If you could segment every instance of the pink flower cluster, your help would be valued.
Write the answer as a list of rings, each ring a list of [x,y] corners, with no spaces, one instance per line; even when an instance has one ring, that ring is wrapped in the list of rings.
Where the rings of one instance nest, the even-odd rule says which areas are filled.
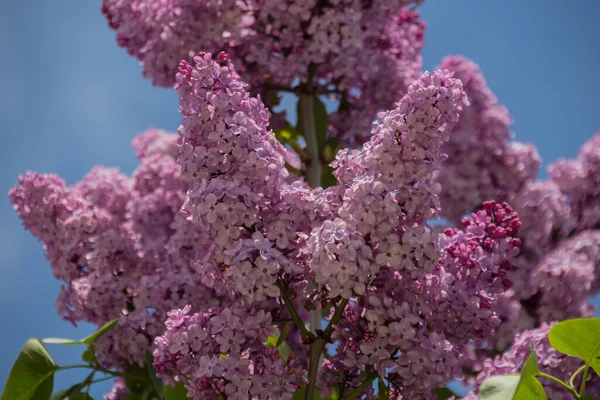
[[[96,168],[81,183],[69,188],[56,176],[29,174],[9,194],[26,227],[44,242],[56,276],[66,283],[56,305],[67,320],[100,323],[120,316],[120,327],[97,343],[101,363],[123,368],[132,363],[143,363],[145,352],[154,348],[155,368],[166,383],[182,381],[193,398],[266,396],[287,397],[303,383],[307,362],[299,333],[294,327],[287,340],[293,352],[286,364],[264,344],[276,324],[281,329],[290,316],[284,306],[282,290],[301,316],[313,302],[332,305],[344,298],[351,300],[332,336],[339,344],[320,375],[324,391],[332,369],[346,370],[350,378],[367,369],[375,369],[398,385],[403,396],[425,394],[460,374],[461,349],[470,339],[479,341],[490,333],[497,320],[487,303],[508,286],[505,275],[518,248],[518,219],[508,206],[489,203],[464,224],[465,232],[450,229],[441,235],[426,222],[439,214],[438,186],[433,181],[434,173],[444,159],[441,149],[458,118],[461,108],[468,104],[461,83],[447,72],[424,73],[408,90],[396,109],[382,114],[362,152],[341,151],[335,164],[338,185],[326,190],[310,188],[299,182],[287,183],[284,165],[285,150],[268,129],[269,115],[259,98],[250,97],[226,55],[199,54],[192,65],[182,61],[177,78],[183,118],[176,146],[174,136],[153,130],[133,140],[141,164],[130,179],[113,170]],[[474,331],[451,331],[448,324],[469,321]],[[167,331],[163,335],[159,324],[166,320]]]
[[[180,215],[179,211],[183,203],[187,186],[181,178],[181,171],[173,156],[173,149],[177,150],[174,135],[152,130],[133,141],[141,163],[130,179],[114,169],[96,167],[77,184],[69,188],[58,176],[30,173],[19,179],[19,184],[9,192],[10,198],[24,225],[43,243],[55,277],[65,282],[56,303],[59,314],[74,324],[80,321],[101,325],[115,318],[121,318],[120,327],[99,340],[96,345],[101,362],[107,366],[124,366],[135,363],[144,364],[144,354],[151,349],[154,338],[163,332],[163,325],[169,310],[183,307],[187,304],[211,308],[222,304],[219,296],[211,289],[203,285],[200,277],[191,266],[203,234],[197,227]]]
[[[238,310],[240,330],[249,332],[254,324],[241,317],[281,304],[282,289],[293,293],[293,304],[300,310],[315,301],[333,305],[341,298],[352,299],[332,337],[339,342],[334,355],[326,361],[321,377],[322,390],[326,390],[330,369],[345,369],[349,377],[358,376],[361,370],[376,369],[383,375],[393,366],[387,377],[400,386],[404,395],[425,394],[460,374],[460,350],[471,338],[478,341],[490,333],[496,320],[487,303],[507,286],[505,275],[518,249],[519,220],[509,206],[490,203],[466,225],[468,231],[449,230],[442,238],[426,223],[440,212],[433,176],[443,158],[441,147],[466,100],[459,81],[442,72],[427,73],[417,80],[395,110],[385,113],[373,129],[372,137],[361,152],[340,152],[336,162],[339,185],[324,191],[297,183],[287,184],[282,163],[285,152],[266,128],[268,120],[260,100],[249,97],[228,59],[222,54],[215,60],[203,53],[194,59],[194,66],[182,61],[177,84],[184,121],[179,131],[180,161],[187,190],[182,212],[205,237],[192,264],[206,285],[231,302],[227,309]],[[206,319],[225,311],[200,309],[175,330],[174,313],[167,322],[167,334],[156,338],[155,366],[166,383],[183,380],[191,397],[204,398],[234,389],[253,396],[265,387],[257,376],[265,349],[251,336],[225,334],[222,326],[213,328]],[[454,308],[454,322],[480,320],[469,338],[448,331],[448,319],[436,311],[441,304]],[[455,272],[465,290],[441,299],[428,286],[447,283],[446,271]],[[304,381],[290,374],[284,392],[289,394]],[[223,371],[230,358],[249,370]],[[294,372],[307,368],[306,359],[299,354]],[[208,341],[209,354],[202,351],[199,336]],[[308,289],[309,280],[316,283],[316,290]],[[204,368],[213,364],[219,373]],[[460,253],[465,245],[472,254]],[[226,359],[219,358],[219,352],[228,354]],[[425,380],[422,371],[429,371]]]
[[[116,31],[118,43],[141,62],[145,76],[151,78],[157,86],[173,86],[180,59],[190,62],[199,51],[217,54],[223,50],[230,55],[238,72],[251,85],[253,93],[266,93],[266,87],[290,87],[295,81],[306,82],[310,71],[315,87],[339,100],[343,97],[346,108],[332,115],[333,133],[350,143],[367,139],[368,129],[378,110],[388,108],[404,94],[409,84],[418,77],[422,63],[420,53],[423,44],[425,24],[420,21],[417,14],[407,8],[415,0],[337,0],[333,1],[259,0],[180,0],[170,1],[144,0],[104,0],[102,9],[111,27]]]
[[[477,389],[488,377],[520,373],[527,359],[534,348],[538,359],[538,365],[541,372],[548,374],[566,382],[577,369],[583,365],[582,360],[574,357],[569,357],[558,352],[550,346],[547,335],[552,325],[543,323],[539,328],[527,331],[517,335],[510,350],[501,356],[497,356],[484,362],[482,371],[476,377]],[[557,400],[568,400],[573,399],[573,395],[559,385],[541,376],[539,380],[543,386],[548,399]],[[593,379],[586,384],[585,394],[591,398],[600,398],[600,380]],[[463,398],[469,400],[479,400],[478,390],[476,389]],[[581,381],[581,375],[574,381],[578,389]]]
[[[503,351],[512,343],[515,333],[534,328],[542,323],[593,315],[593,309],[586,299],[599,290],[597,257],[599,245],[598,188],[600,173],[600,134],[596,135],[584,145],[578,158],[571,161],[562,160],[549,167],[550,179],[534,181],[541,161],[533,146],[512,141],[509,129],[510,118],[505,108],[498,105],[476,65],[465,58],[452,56],[445,59],[441,66],[453,71],[463,82],[470,104],[464,108],[449,140],[441,149],[448,154],[448,159],[436,174],[435,181],[443,186],[440,195],[442,216],[454,223],[489,199],[508,200],[519,215],[523,225],[518,237],[522,243],[520,252],[515,262],[519,267],[506,273],[513,287],[498,297],[491,306],[501,320],[493,339],[494,346],[479,355],[470,354],[475,371],[480,368],[483,359]]]
[[[442,61],[440,68],[454,71],[457,78],[461,79],[470,102],[470,106],[464,109],[450,139],[444,146],[443,150],[449,157],[443,168],[438,172],[436,179],[444,189],[440,196],[443,212],[443,216],[456,223],[466,214],[474,211],[485,201],[493,199],[497,201],[513,201],[515,193],[519,191],[527,181],[535,178],[541,163],[541,159],[534,146],[513,141],[509,126],[512,121],[506,108],[498,104],[497,99],[487,86],[486,82],[477,65],[464,57],[456,56],[449,56]]]
[[[573,367],[543,341],[549,322],[592,313],[587,297],[600,289],[600,185],[600,133],[584,145],[578,159],[553,164],[548,181],[534,181],[542,160],[533,146],[512,141],[509,112],[497,102],[476,65],[463,57],[447,57],[437,71],[420,73],[424,25],[407,0],[103,0],[103,10],[121,45],[142,63],[145,75],[161,86],[173,86],[179,95],[183,121],[176,134],[152,129],[132,141],[140,164],[130,178],[111,168],[97,167],[72,187],[56,176],[30,172],[8,194],[23,223],[43,244],[55,277],[64,283],[56,303],[60,316],[74,324],[83,321],[99,325],[118,317],[120,325],[95,344],[100,364],[122,370],[133,364],[144,365],[146,352],[152,352],[157,375],[167,384],[182,382],[193,399],[291,398],[310,376],[309,343],[318,339],[329,342],[315,381],[324,394],[336,386],[344,396],[365,387],[367,399],[374,394],[364,378],[375,374],[388,382],[391,399],[436,398],[431,391],[470,370],[464,381],[479,383],[488,376],[519,370],[533,339],[543,364],[561,377]],[[340,150],[331,165],[336,183],[327,189],[310,187],[287,172],[291,151],[278,142],[272,130],[284,120],[269,109],[278,103],[276,92],[298,90],[310,96],[328,95],[340,107],[328,116],[328,135],[353,148]],[[309,334],[302,322],[313,309],[329,311],[330,337],[319,331]],[[289,358],[264,343],[276,332],[285,332]],[[124,399],[129,389],[118,379],[106,399]],[[456,227],[431,226],[430,221],[443,217]],[[558,400],[562,391],[550,386]]]
[[[263,345],[268,337],[275,334],[271,314],[262,310],[251,309],[237,305],[230,308],[208,308],[189,317],[190,305],[183,309],[170,311],[165,323],[167,330],[165,334],[156,339],[157,348],[154,353],[158,376],[162,378],[166,384],[173,384],[184,379],[190,397],[197,399],[216,399],[222,397],[229,399],[272,398],[291,399],[293,394],[301,385],[305,372],[293,353],[285,364],[280,358],[276,348]]]

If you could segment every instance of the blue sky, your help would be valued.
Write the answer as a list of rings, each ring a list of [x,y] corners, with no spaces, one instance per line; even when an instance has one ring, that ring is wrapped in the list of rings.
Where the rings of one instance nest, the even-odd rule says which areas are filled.
[[[23,343],[30,337],[58,336],[80,338],[93,330],[87,325],[76,329],[59,319],[53,306],[60,285],[53,277],[40,245],[22,228],[5,194],[15,182],[18,175],[29,170],[58,173],[70,183],[77,182],[94,164],[117,166],[129,174],[137,164],[130,143],[134,134],[152,126],[173,130],[178,127],[177,98],[171,90],[152,87],[142,76],[138,63],[118,47],[100,12],[100,1],[63,0],[59,2],[25,0],[17,1],[2,0],[0,4],[0,131],[4,143],[0,146],[0,308],[0,387],[3,387],[13,361]],[[597,24],[600,7],[598,0],[559,1],[541,0],[518,1],[428,0],[420,10],[428,25],[424,56],[426,69],[432,69],[446,54],[463,54],[480,64],[493,91],[509,109],[515,121],[513,128],[518,140],[535,143],[546,164],[560,157],[574,157],[583,142],[600,128],[600,80],[597,75],[600,70],[600,29]],[[78,362],[77,349],[51,347],[50,351],[61,364]],[[66,387],[81,375],[71,373],[58,376],[55,388]],[[105,385],[93,392],[98,397],[106,389]]]

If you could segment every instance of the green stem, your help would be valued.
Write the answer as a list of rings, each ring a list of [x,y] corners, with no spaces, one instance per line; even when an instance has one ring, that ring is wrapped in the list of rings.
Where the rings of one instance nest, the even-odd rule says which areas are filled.
[[[295,93],[297,92],[297,88],[292,88],[285,86],[268,83],[264,83],[263,86],[267,89],[285,92],[291,93]]]
[[[349,299],[343,299],[336,308],[335,312],[324,331],[310,344],[309,357],[308,382],[305,396],[305,400],[313,400],[315,395],[316,382],[322,354],[333,332],[334,326],[339,322],[348,303]]]
[[[571,393],[575,398],[575,399],[579,400],[581,398],[580,397],[576,390],[564,382],[553,376],[544,373],[540,373],[540,377],[542,377],[548,379],[557,384],[561,386]]]
[[[315,397],[315,393],[317,377],[319,367],[322,354],[325,348],[327,342],[323,338],[319,337],[312,342],[310,346],[309,355],[308,381],[305,396],[305,400],[313,400]]]
[[[107,377],[106,377],[89,382],[90,385],[101,382],[113,379],[115,378],[113,376],[109,376]]]
[[[350,299],[342,299],[342,300],[335,310],[334,314],[328,324],[323,333],[323,337],[327,340],[329,340],[333,332],[334,326],[338,323],[341,318],[346,307]]]
[[[282,282],[279,279],[276,283],[280,290],[280,295],[287,309],[290,314],[293,321],[300,331],[302,335],[307,338],[315,338],[308,329],[299,315],[294,306]]]
[[[589,370],[589,365],[586,364],[583,371],[582,381],[581,382],[580,389],[579,393],[580,397],[583,397],[585,389],[587,379]]]
[[[97,366],[93,366],[88,364],[82,364],[78,365],[74,365],[58,367],[56,371],[81,368],[82,369],[92,369],[114,377],[122,377],[133,380],[146,380],[147,378],[145,377],[130,375],[102,368]]]
[[[356,398],[362,394],[367,388],[371,386],[374,380],[380,376],[375,372],[371,372],[373,373],[369,374],[363,383],[349,394],[346,400],[352,400]]]
[[[570,386],[574,388],[575,386],[574,380],[576,379],[577,375],[583,371],[586,366],[584,365],[574,372],[569,381]]]

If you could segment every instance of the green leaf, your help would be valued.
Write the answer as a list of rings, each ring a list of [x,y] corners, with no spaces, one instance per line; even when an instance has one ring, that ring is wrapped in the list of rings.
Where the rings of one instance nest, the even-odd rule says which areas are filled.
[[[93,400],[93,398],[87,393],[77,392],[70,395],[68,394],[69,390],[61,390],[61,391],[54,393],[50,399],[51,400]]]
[[[543,387],[539,381],[532,376],[527,376],[509,375],[507,376],[498,376],[492,377],[483,382],[480,388],[480,400],[547,400]]]
[[[564,354],[581,358],[590,366],[595,370],[597,374],[600,374],[600,318],[581,318],[561,322],[553,326],[550,330],[548,336],[551,345],[558,351]]]
[[[146,352],[146,364],[149,378],[153,386],[155,391],[161,400],[163,399],[163,381],[157,378],[155,369],[153,366],[153,358],[152,353]]]
[[[479,390],[480,400],[508,400],[513,399],[517,389],[521,377],[517,375],[510,375],[508,376],[496,376],[489,378],[483,382]]]
[[[42,339],[43,344],[44,343],[49,344],[72,345],[82,345],[83,343],[82,341],[72,340],[73,339],[57,338],[46,338]]]
[[[136,364],[127,367],[126,371],[126,375],[124,379],[128,390],[132,393],[142,394],[147,386],[151,385],[150,380],[146,377],[148,376],[147,369],[140,367]]]
[[[297,391],[293,393],[293,397],[291,398],[294,400],[304,400],[306,392],[307,386],[308,385],[302,385]],[[319,389],[315,387],[315,394],[314,398],[317,399],[321,399],[321,394]],[[338,393],[338,397],[339,399],[339,395]],[[333,397],[330,399],[334,399]]]
[[[119,319],[116,319],[109,322],[103,326],[91,335],[83,339],[79,340],[68,339],[62,338],[45,338],[41,341],[48,344],[73,345],[85,345],[89,346],[95,342],[99,338],[111,329],[116,325]]]
[[[548,400],[542,385],[536,378],[530,377],[522,377],[514,397],[513,400]]]
[[[94,351],[90,348],[89,348],[83,352],[82,357],[81,357],[83,361],[89,364],[91,364],[95,357],[94,355]]]
[[[54,380],[54,376],[52,375],[45,379],[37,388],[31,397],[32,400],[45,400],[50,399],[53,389]]]
[[[50,400],[61,400],[65,399],[69,390],[68,389],[64,389],[54,393],[50,398]]]
[[[53,387],[53,375],[57,368],[52,358],[40,340],[36,339],[29,339],[23,347],[12,368],[0,400],[42,400],[49,399],[51,395]]]
[[[265,343],[266,346],[269,347],[276,347],[279,336],[279,332],[277,331],[278,332],[274,335],[268,337],[266,342]]]
[[[283,342],[284,343],[289,333],[291,323],[289,322],[284,325],[283,330],[279,336],[279,337],[276,343],[276,346],[280,346]]]
[[[281,335],[279,331],[277,326],[274,326],[275,330],[276,330],[276,334],[268,337],[265,343],[266,347],[276,347],[278,351],[279,356],[283,364],[286,364],[289,357],[292,351],[292,350],[284,339],[279,346],[280,340]]]
[[[103,326],[94,333],[86,338],[82,339],[82,343],[88,346],[92,345],[96,340],[105,334],[110,330],[118,323],[119,319],[114,319]]]
[[[168,385],[163,386],[163,394],[165,400],[179,400],[188,399],[187,394],[187,390],[184,386],[180,381],[175,387]]]
[[[337,385],[332,387],[332,392],[331,396],[328,396],[323,399],[324,400],[339,400],[340,398],[340,391],[338,386]]]
[[[84,380],[83,382],[74,385],[67,389],[59,391],[53,394],[50,400],[86,400],[91,397],[86,393],[82,393],[81,390],[85,387],[89,385],[92,381],[96,371],[92,371]]]
[[[378,379],[378,398],[381,400],[389,400],[389,390],[384,381],[380,376]]]
[[[293,400],[304,400],[306,392],[306,385],[302,385],[297,391],[293,393]]]
[[[526,361],[523,367],[521,375],[523,377],[532,377],[539,376],[540,372],[538,366],[537,355],[532,342],[532,352]]]
[[[547,400],[542,384],[534,377],[540,375],[537,357],[533,342],[532,345],[532,352],[524,364],[519,383],[513,399],[518,399],[527,400],[532,399]]]
[[[442,387],[444,388],[436,388],[431,391],[436,395],[436,400],[446,400],[452,398],[450,397],[462,398],[456,394],[450,389],[446,387]]]

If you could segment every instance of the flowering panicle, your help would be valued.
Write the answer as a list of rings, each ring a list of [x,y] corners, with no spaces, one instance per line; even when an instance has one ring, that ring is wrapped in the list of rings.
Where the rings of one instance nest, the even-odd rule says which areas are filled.
[[[466,214],[478,208],[486,200],[512,201],[525,183],[535,177],[541,164],[541,160],[534,146],[513,141],[509,128],[511,118],[506,108],[497,104],[496,98],[487,86],[484,78],[476,64],[466,58],[458,56],[450,56],[443,60],[440,67],[454,72],[456,77],[462,80],[470,102],[470,107],[465,107],[452,133],[451,138],[443,147],[443,151],[448,155],[448,159],[438,173],[436,179],[443,187],[440,198],[442,204],[443,216],[454,222],[458,222]]]
[[[427,276],[421,289],[420,294],[433,312],[429,317],[433,323],[444,328],[444,333],[453,343],[467,345],[476,337],[482,340],[490,338],[500,321],[494,309],[494,305],[499,295],[512,286],[512,282],[508,278],[508,272],[513,269],[521,242],[517,237],[522,222],[508,205],[485,202],[483,210],[473,214],[471,219],[463,219],[464,232],[457,229],[446,229],[441,238],[444,254],[433,274]]]
[[[119,317],[119,326],[94,343],[100,365],[125,370],[132,364],[143,365],[150,350],[158,376],[169,386],[182,381],[191,399],[290,399],[302,386],[315,384],[326,394],[335,386],[343,399],[358,390],[368,399],[375,395],[367,379],[385,379],[392,399],[435,398],[431,390],[472,371],[463,381],[479,383],[491,374],[512,373],[521,367],[532,339],[543,365],[560,378],[577,365],[550,349],[544,338],[551,321],[593,313],[585,298],[600,289],[597,267],[600,254],[600,133],[584,145],[578,159],[559,162],[550,168],[550,180],[533,181],[542,161],[533,146],[512,141],[509,114],[490,91],[476,64],[460,56],[447,57],[437,71],[420,73],[424,26],[408,0],[104,0],[102,8],[122,47],[142,62],[145,75],[161,86],[175,85],[183,119],[176,135],[153,128],[132,141],[140,165],[129,178],[115,169],[96,167],[77,184],[69,187],[58,176],[29,173],[8,194],[25,227],[42,241],[55,276],[64,283],[56,303],[60,315],[74,324],[83,321],[99,325]],[[315,160],[290,144],[282,145],[270,129],[285,126],[284,115],[270,111],[282,90],[339,102],[339,108],[327,116],[326,142],[335,138],[342,147],[332,164],[335,185],[313,189],[291,171]],[[324,331],[303,325],[309,310],[329,310]],[[129,392],[124,380],[117,380],[106,400],[125,399]],[[283,356],[266,342],[282,332],[290,355]],[[431,226],[431,221],[443,217],[458,227]],[[555,399],[564,396],[560,388],[548,385]],[[328,357],[321,357],[319,345],[327,346]],[[510,353],[497,355],[512,345]]]
[[[267,398],[291,399],[293,394],[301,385],[305,372],[292,353],[286,363],[281,360],[275,348],[264,346],[268,337],[275,334],[271,314],[262,310],[250,309],[239,306],[205,309],[190,316],[190,307],[186,305],[185,309],[169,311],[165,324],[167,328],[166,333],[156,339],[155,359],[154,364],[158,375],[167,384],[173,385],[179,381],[184,381],[189,396],[195,399],[216,399],[223,395],[230,399]]]
[[[581,360],[574,357],[569,357],[558,352],[550,346],[547,336],[552,324],[543,323],[539,328],[526,331],[516,336],[511,349],[503,355],[485,360],[482,371],[476,376],[476,389],[465,397],[466,400],[479,400],[479,395],[477,390],[483,381],[492,376],[520,373],[527,359],[532,351],[532,343],[537,356],[540,371],[567,382],[570,377],[582,364]],[[568,400],[573,398],[571,393],[555,383],[544,378],[540,378],[540,382],[543,384],[547,399]],[[600,386],[598,380],[592,380],[586,386],[586,395],[596,398],[600,397]],[[575,380],[577,388],[581,378]]]
[[[404,7],[417,2],[413,0],[385,0],[365,1],[349,0],[324,2],[313,0],[242,1],[226,0],[185,1],[181,0],[167,2],[154,0],[104,0],[102,9],[110,25],[116,32],[118,43],[141,62],[146,76],[159,86],[173,86],[180,59],[189,62],[201,51],[217,54],[222,50],[231,55],[236,68],[245,81],[250,83],[252,94],[266,94],[270,87],[290,87],[297,78],[304,83],[312,73],[316,90],[328,93],[336,100],[344,99],[345,108],[332,115],[332,133],[346,143],[360,143],[366,140],[369,127],[379,109],[388,108],[404,94],[409,84],[418,77],[422,62],[420,52],[423,46],[425,25],[416,13]]]
[[[433,172],[438,166],[441,157],[440,148],[466,99],[460,82],[441,72],[423,74],[409,89],[409,93],[400,101],[397,108],[382,115],[382,120],[374,126],[371,139],[360,153],[340,152],[333,166],[338,167],[335,173],[340,185],[345,188],[341,194],[342,202],[337,212],[338,218],[326,221],[311,232],[307,248],[316,282],[332,291],[333,296],[351,297],[352,293],[362,295],[381,269],[390,268],[411,276],[419,276],[431,271],[438,257],[435,247],[436,235],[426,224],[427,220],[438,213],[439,207],[437,188],[431,182]]]
[[[77,184],[69,187],[57,176],[28,173],[10,193],[11,201],[26,227],[43,243],[55,275],[64,282],[56,303],[59,314],[72,323],[80,321],[101,325],[115,318],[121,318],[120,328],[99,339],[95,346],[102,365],[123,367],[133,363],[144,363],[144,355],[151,348],[153,339],[161,333],[166,314],[171,309],[191,304],[201,307],[220,305],[220,301],[213,291],[201,284],[200,277],[189,267],[203,233],[178,214],[184,198],[186,184],[181,179],[181,171],[172,155],[172,150],[177,136],[152,131],[137,138],[134,142],[142,163],[130,179],[113,169],[96,167]]]
[[[559,186],[562,193],[569,197],[573,213],[573,217],[577,223],[577,228],[582,229],[600,229],[600,133],[594,135],[589,141],[585,143],[580,152],[579,157],[575,160],[560,160],[554,164],[549,169],[549,173],[553,181]]]

